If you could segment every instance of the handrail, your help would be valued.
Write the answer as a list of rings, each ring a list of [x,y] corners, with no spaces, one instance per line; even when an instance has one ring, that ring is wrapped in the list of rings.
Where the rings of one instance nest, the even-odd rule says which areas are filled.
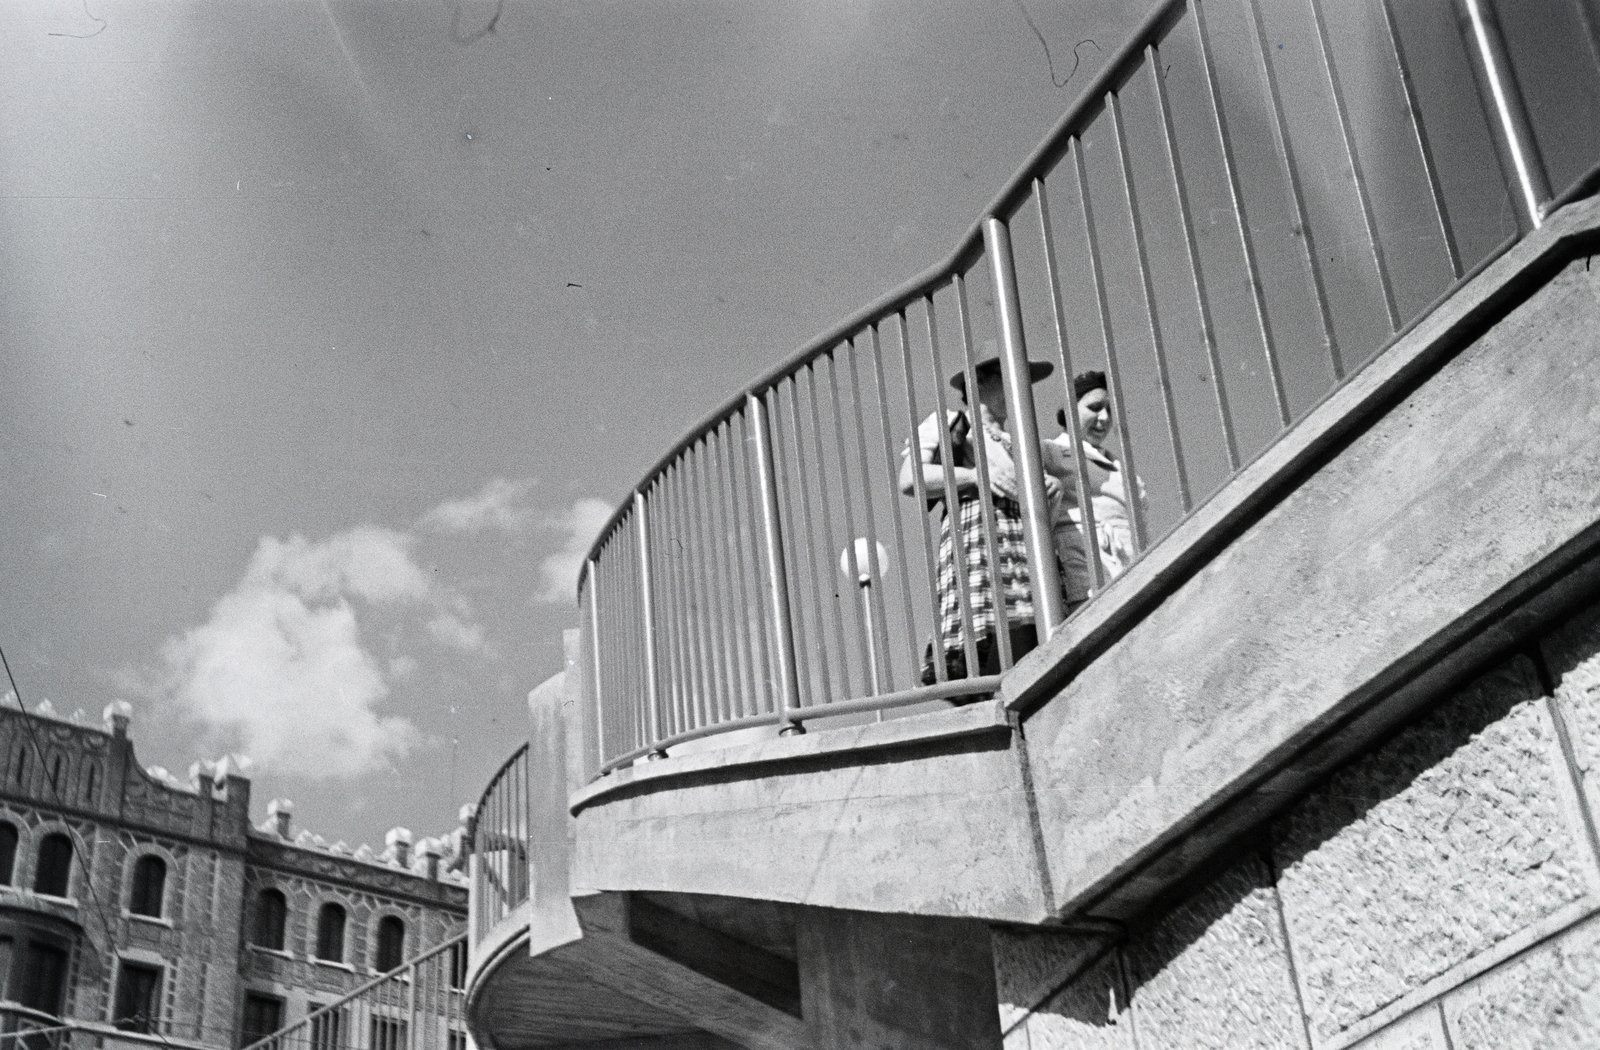
[[[592,772],[605,771],[723,731],[772,726],[797,733],[813,720],[983,692],[969,676],[999,673],[1176,526],[1370,358],[1516,239],[1492,224],[1507,213],[1526,234],[1553,205],[1600,186],[1600,147],[1569,172],[1582,105],[1526,104],[1518,76],[1546,62],[1537,34],[1563,32],[1559,18],[1532,22],[1504,0],[1374,0],[1357,10],[1311,0],[1305,9],[1258,0],[1164,0],[1154,6],[941,261],[814,337],[712,412],[660,457],[601,528],[578,575]],[[1006,414],[1009,448],[943,430],[984,434],[974,408],[958,404],[944,384],[977,390],[990,353],[1000,359],[1005,391],[983,411]],[[1109,419],[1096,420],[1073,380],[1084,369],[1099,370]],[[1456,40],[1430,31],[1440,7],[1471,30]],[[1562,142],[1565,184],[1549,183],[1543,151]],[[1054,365],[1054,378],[1033,395],[1028,377],[1039,363]],[[1063,403],[1063,433],[1040,444],[1055,405]],[[1600,91],[1600,67],[1561,71]],[[1476,110],[1457,105],[1462,82],[1479,86]]]
[[[468,935],[465,930],[360,985],[333,1002],[321,1006],[293,1022],[244,1046],[241,1050],[284,1050],[302,1047],[311,1050],[468,1050],[462,999],[465,982],[465,957]],[[389,1046],[364,1046],[358,1026],[350,1022],[351,1013],[361,1014],[364,1009],[369,1018],[405,1023],[405,1027],[394,1029],[397,1039]],[[419,1026],[418,1018],[427,1012],[439,1023]],[[389,990],[391,1003],[377,1002],[373,994]],[[439,1039],[435,1028],[460,1037]]]

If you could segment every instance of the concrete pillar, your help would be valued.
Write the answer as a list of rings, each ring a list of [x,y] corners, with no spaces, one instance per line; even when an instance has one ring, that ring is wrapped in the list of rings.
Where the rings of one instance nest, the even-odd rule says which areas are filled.
[[[807,907],[801,910],[797,935],[803,1018],[816,1050],[1000,1050],[1001,1042],[991,945],[988,927],[976,920],[895,915]]]

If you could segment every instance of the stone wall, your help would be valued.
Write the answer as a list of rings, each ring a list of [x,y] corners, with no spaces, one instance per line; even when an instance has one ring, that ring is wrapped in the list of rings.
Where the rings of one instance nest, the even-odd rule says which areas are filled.
[[[1472,1050],[1593,1047],[1600,1039],[1600,846],[1595,824],[1600,798],[1600,615],[1600,604],[1544,632],[1541,638],[1441,697],[1425,714],[1324,780],[1162,916],[1129,929],[1064,933],[998,929],[993,935],[1002,1026],[1008,1050],[1211,1048],[1313,1048],[1317,1050]]]

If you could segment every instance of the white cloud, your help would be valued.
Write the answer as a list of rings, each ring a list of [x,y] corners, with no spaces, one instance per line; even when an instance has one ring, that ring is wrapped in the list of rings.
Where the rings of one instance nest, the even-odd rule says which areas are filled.
[[[239,748],[278,773],[317,776],[350,776],[381,769],[420,742],[420,734],[408,720],[378,711],[390,693],[390,679],[362,641],[354,600],[380,605],[420,604],[437,610],[442,598],[412,557],[410,537],[392,530],[363,526],[321,540],[263,538],[238,585],[215,604],[207,622],[164,644],[160,693],[218,732],[234,737]],[[474,627],[453,616],[458,637],[470,636]]]
[[[541,586],[534,599],[545,604],[573,602],[578,575],[591,544],[612,513],[613,508],[603,500],[582,497],[561,514],[547,521],[546,525],[564,534],[562,549],[540,561]]]
[[[412,559],[410,537],[394,530],[370,526],[360,526],[315,543],[295,534],[286,541],[264,536],[246,571],[244,584],[281,585],[311,600],[328,600],[341,593],[377,602],[418,601],[426,599],[432,587],[428,576]]]
[[[485,642],[485,632],[481,625],[466,622],[451,612],[441,611],[427,623],[427,629],[434,639],[442,645],[465,652],[475,652],[483,649]]]
[[[488,530],[516,533],[524,531],[536,523],[536,512],[525,502],[535,482],[527,479],[514,481],[501,478],[492,479],[474,496],[444,502],[424,515],[420,522],[422,526],[436,531],[475,534]]]

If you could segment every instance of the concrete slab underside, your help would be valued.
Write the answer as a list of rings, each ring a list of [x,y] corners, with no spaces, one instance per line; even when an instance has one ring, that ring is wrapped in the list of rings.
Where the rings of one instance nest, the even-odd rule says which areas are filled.
[[[523,936],[506,940],[494,958],[486,959],[469,993],[471,1027],[478,1039],[493,1050],[603,1046],[611,1050],[723,1050],[740,1046],[755,1050],[786,1050],[805,1045],[808,1038],[798,1018],[771,1007],[638,944],[630,937],[627,901],[616,894],[577,899],[575,913],[583,931],[581,937],[534,955]]]
[[[1580,596],[1596,573],[1600,511],[1600,274],[1586,268],[1600,212],[1593,200],[1569,209],[1462,290],[1316,412],[1185,527],[1202,540],[1175,554],[1158,548],[1093,609],[1009,675],[1003,694],[1024,714],[1025,749],[1011,732],[899,744],[867,754],[783,752],[777,740],[748,762],[730,756],[713,768],[654,762],[648,782],[587,788],[578,806],[574,885],[593,888],[696,892],[862,910],[1039,922],[1054,917],[1136,918],[1244,833],[1282,810],[1316,778],[1351,756]]]

